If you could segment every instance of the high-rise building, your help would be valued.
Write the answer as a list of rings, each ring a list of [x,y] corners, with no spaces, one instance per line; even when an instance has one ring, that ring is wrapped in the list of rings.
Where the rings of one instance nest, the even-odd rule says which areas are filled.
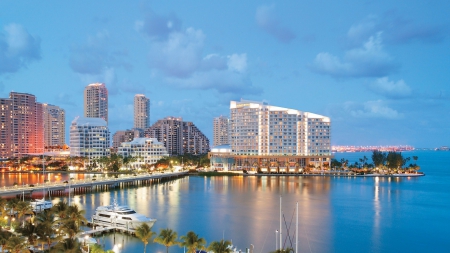
[[[57,106],[49,104],[43,104],[44,138],[44,146],[49,148],[56,147],[63,147],[65,143],[65,110]]]
[[[87,118],[103,118],[108,124],[108,91],[104,83],[92,83],[85,87],[84,94],[84,116]]]
[[[150,99],[146,97],[142,94],[136,94],[134,98],[134,128],[141,129],[145,129],[149,127],[150,125]]]
[[[116,131],[113,136],[113,147],[114,151],[117,151],[119,146],[121,145],[121,143],[134,141],[133,140],[136,138],[139,138],[144,136],[143,130],[139,129],[133,129],[129,130],[122,130]]]
[[[12,122],[13,108],[11,99],[4,98],[0,98],[0,159],[4,159],[12,157],[13,153],[12,138]]]
[[[214,146],[218,146],[226,144],[230,144],[229,131],[229,120],[226,116],[221,116],[219,117],[214,118],[213,123],[213,138]]]
[[[12,124],[11,131],[12,155],[16,157],[20,157],[25,154],[34,153],[42,153],[44,150],[44,137],[42,104],[36,102],[36,97],[33,95],[25,93],[11,92],[10,97],[12,108]]]
[[[166,149],[162,143],[158,142],[156,138],[136,138],[129,142],[125,142],[121,143],[118,149],[118,154],[124,157],[132,157],[137,159],[130,164],[130,168],[138,169],[147,164],[154,164],[164,157],[168,157],[169,155]]]
[[[317,166],[329,165],[332,156],[330,140],[331,136],[331,123],[330,118],[312,113],[291,109],[268,105],[267,103],[243,100],[239,101],[230,101],[230,119],[231,151],[235,158],[236,168],[268,168],[275,167],[282,170],[293,167],[299,168],[311,164]]]
[[[106,121],[100,118],[81,118],[77,117],[72,121],[70,129],[70,156],[81,157],[86,157],[89,164],[93,164],[96,159],[106,156],[110,155],[110,135],[108,127]]]
[[[156,138],[158,141],[163,143],[170,155],[197,154],[203,154],[209,152],[209,139],[191,122],[184,122],[182,118],[170,117],[166,117],[166,118],[159,120],[143,132],[146,138]]]

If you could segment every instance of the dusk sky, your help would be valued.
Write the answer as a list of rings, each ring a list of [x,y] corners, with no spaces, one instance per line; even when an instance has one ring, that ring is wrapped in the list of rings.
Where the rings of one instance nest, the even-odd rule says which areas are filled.
[[[416,147],[436,147],[450,144],[450,14],[450,1],[441,0],[377,1],[348,0],[336,1],[309,0],[299,1],[166,1],[33,1],[1,0],[0,5],[0,97],[8,97],[10,91],[24,92],[36,95],[39,102],[54,104],[66,109],[67,138],[70,124],[75,117],[83,115],[83,90],[89,83],[104,82],[109,90],[109,124],[111,133],[133,127],[133,98],[136,93],[144,94],[151,99],[151,124],[165,116],[176,116],[195,123],[212,141],[212,121],[215,116],[229,115],[229,101],[242,98],[329,116],[332,121],[332,145],[412,145]]]

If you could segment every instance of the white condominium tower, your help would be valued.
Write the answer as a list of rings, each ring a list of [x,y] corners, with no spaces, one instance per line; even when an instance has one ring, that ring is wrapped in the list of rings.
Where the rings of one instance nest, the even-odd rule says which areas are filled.
[[[268,105],[267,103],[243,100],[239,101],[230,101],[230,111],[231,117],[230,121],[231,147],[231,151],[236,160],[236,167],[248,162],[251,166],[258,163],[260,167],[267,167],[271,166],[284,167],[289,167],[294,165],[303,167],[309,164],[313,164],[322,166],[325,163],[329,164],[331,158],[330,129],[330,118],[312,113],[291,109]],[[249,161],[249,157],[254,159]]]
[[[146,97],[142,94],[136,94],[134,98],[134,128],[141,129],[145,129],[149,127],[150,127],[150,99]]]
[[[107,122],[100,118],[81,118],[77,117],[72,122],[70,129],[70,156],[75,157],[84,157],[88,158],[87,162],[92,165],[96,158],[97,159],[110,154],[109,147],[110,149],[110,135],[109,130],[106,123]]]
[[[101,118],[108,122],[108,91],[104,83],[92,83],[85,87],[84,94],[84,116],[87,118]]]
[[[229,131],[229,120],[227,117],[222,116],[214,118],[213,123],[213,145],[216,146],[227,144],[230,144]]]
[[[44,143],[45,147],[53,147],[57,146],[62,147],[65,143],[65,110],[57,106],[43,103],[43,108],[44,132]]]

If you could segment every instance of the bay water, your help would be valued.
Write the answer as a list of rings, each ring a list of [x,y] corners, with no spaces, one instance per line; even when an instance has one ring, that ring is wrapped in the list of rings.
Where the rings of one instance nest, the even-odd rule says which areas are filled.
[[[340,177],[308,176],[235,176],[212,177],[190,176],[158,184],[137,187],[123,188],[72,196],[72,201],[80,205],[86,212],[86,217],[90,218],[97,206],[111,204],[114,199],[120,204],[128,205],[140,213],[158,220],[152,230],[156,232],[163,228],[171,228],[181,236],[192,230],[208,242],[224,239],[232,240],[235,247],[244,250],[254,244],[254,253],[267,253],[275,250],[276,244],[280,245],[279,234],[275,231],[280,229],[280,195],[282,212],[282,245],[295,248],[295,208],[297,202],[299,207],[299,221],[298,246],[299,252],[450,252],[450,152],[440,151],[413,151],[402,153],[406,157],[415,155],[419,157],[418,163],[426,176],[416,178]],[[114,248],[123,252],[143,252],[143,243],[135,237],[116,233],[111,233],[96,238],[107,249]],[[13,182],[21,182],[37,180],[34,175],[0,173],[0,185],[9,185]],[[347,158],[351,163],[366,155],[370,159],[371,153],[336,153],[335,159]],[[165,252],[165,247],[151,242],[147,247],[147,252]],[[64,174],[48,174],[50,181],[66,180],[68,176]],[[170,248],[169,252],[185,252],[182,248],[175,246]],[[67,197],[52,198],[54,202],[63,199],[67,201]],[[93,175],[71,175],[70,177],[89,177]]]

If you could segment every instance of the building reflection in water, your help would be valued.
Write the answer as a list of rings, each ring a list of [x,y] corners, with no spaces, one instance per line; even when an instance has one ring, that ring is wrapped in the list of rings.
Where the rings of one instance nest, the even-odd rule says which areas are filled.
[[[86,216],[89,220],[97,206],[112,204],[115,198],[119,204],[127,205],[146,216],[157,219],[153,231],[159,232],[160,228],[170,228],[183,235],[192,230],[210,242],[214,240],[232,239],[234,245],[244,250],[251,244],[255,245],[255,252],[269,252],[275,250],[275,232],[279,227],[279,197],[282,196],[282,207],[287,226],[283,226],[283,244],[289,247],[288,230],[294,244],[295,222],[295,205],[299,202],[299,252],[327,252],[342,245],[354,244],[359,235],[348,231],[368,232],[370,236],[362,243],[373,245],[372,249],[380,249],[378,245],[383,238],[382,231],[383,222],[386,217],[386,210],[390,210],[392,201],[398,202],[401,194],[396,186],[403,183],[402,179],[380,178],[339,178],[315,176],[306,177],[284,176],[277,177],[257,176],[209,177],[191,176],[174,180],[131,187],[110,189],[72,196],[72,202],[79,204],[86,212]],[[37,180],[37,174],[14,175],[0,174],[1,182]],[[133,238],[123,237],[124,243],[129,243],[128,249],[140,249],[141,243]],[[166,249],[155,244],[149,244],[149,252],[161,252]],[[54,199],[54,201],[67,200],[67,196]],[[69,177],[80,177],[76,173]],[[60,175],[63,180],[68,175]],[[56,177],[51,176],[51,181]],[[352,234],[352,239],[347,235]]]

